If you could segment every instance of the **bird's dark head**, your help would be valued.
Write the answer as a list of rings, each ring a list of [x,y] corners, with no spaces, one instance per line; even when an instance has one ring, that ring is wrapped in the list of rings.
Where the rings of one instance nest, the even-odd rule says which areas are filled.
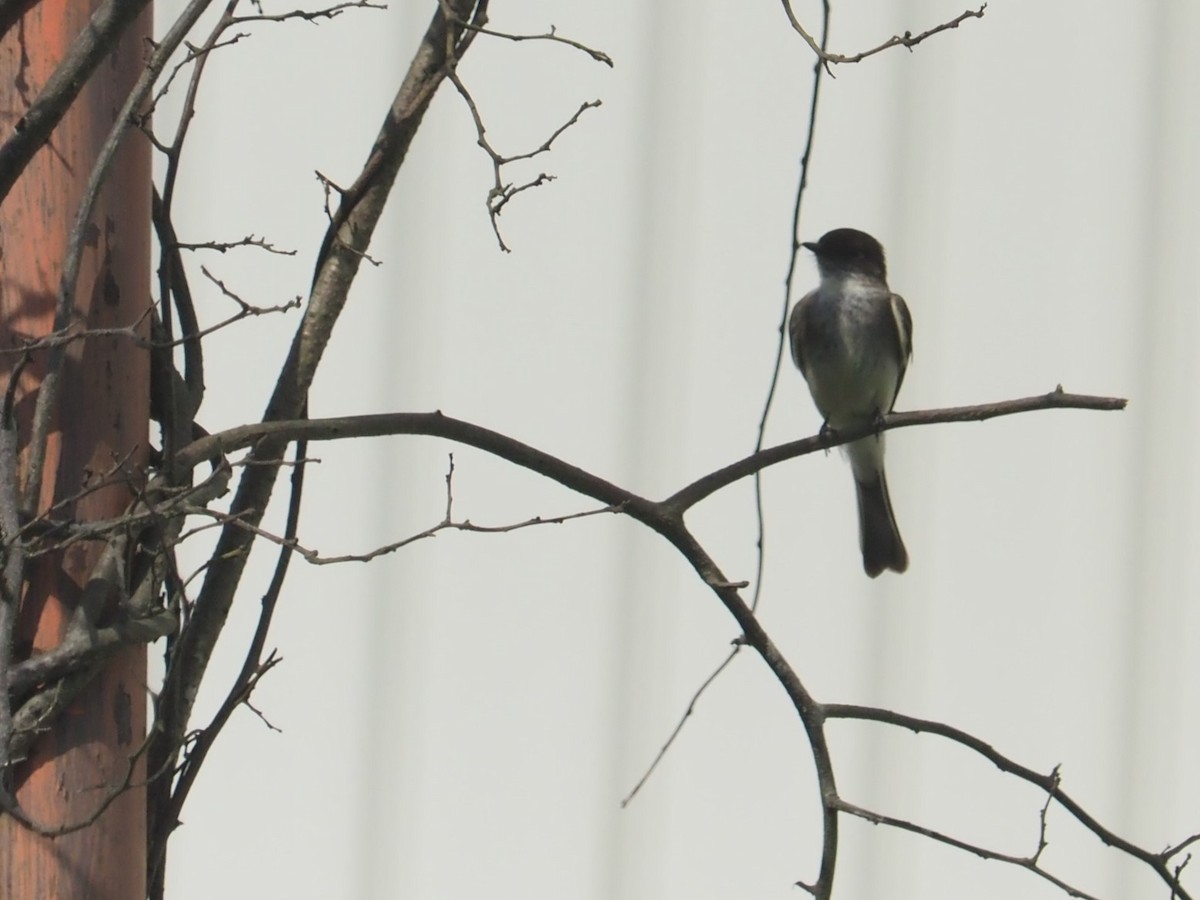
[[[851,228],[839,228],[828,232],[815,242],[806,242],[801,245],[811,251],[816,257],[819,269],[823,276],[829,274],[858,274],[886,280],[886,263],[883,247],[875,238],[864,232]]]

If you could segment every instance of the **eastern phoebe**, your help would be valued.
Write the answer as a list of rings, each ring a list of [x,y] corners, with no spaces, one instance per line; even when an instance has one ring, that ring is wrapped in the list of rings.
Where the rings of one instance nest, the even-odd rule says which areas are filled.
[[[789,331],[792,357],[806,380],[815,404],[824,419],[822,431],[843,429],[873,422],[892,410],[912,352],[912,320],[904,300],[887,287],[884,249],[874,237],[856,229],[842,228],[827,232],[819,241],[801,244],[815,255],[821,279],[819,286],[799,300],[790,316]],[[865,572],[873,579],[886,569],[904,573],[909,560],[892,511],[884,468],[884,434],[865,437],[845,446],[856,484],[861,548]]]

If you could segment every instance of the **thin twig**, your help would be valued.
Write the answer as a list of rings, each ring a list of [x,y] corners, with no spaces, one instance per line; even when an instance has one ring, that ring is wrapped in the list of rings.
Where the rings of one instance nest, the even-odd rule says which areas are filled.
[[[633,787],[621,802],[621,808],[626,808],[647,782],[681,733],[687,720],[693,715],[697,704],[707,689],[730,664],[740,651],[743,644],[735,641],[733,648],[721,663],[716,666],[695,692],[687,705],[683,714],[653,760]]]
[[[446,476],[447,498],[444,517],[440,522],[420,532],[362,553],[324,556],[314,549],[305,546],[293,535],[278,535],[230,514],[204,508],[194,508],[191,514],[209,516],[218,524],[229,523],[250,531],[257,536],[300,555],[308,563],[320,566],[354,562],[365,563],[413,544],[436,536],[443,531],[457,531],[486,534],[507,533],[538,526],[563,524],[570,521],[605,514],[617,514],[623,512],[623,504],[613,504],[599,508],[555,516],[536,516],[520,521],[497,525],[478,525],[468,519],[455,520],[453,516],[452,476],[455,469],[451,453],[449,470]]]
[[[937,721],[922,719],[886,709],[847,704],[825,704],[823,710],[826,719],[846,719],[878,722],[895,726],[918,733],[934,734],[964,746],[986,759],[1002,771],[1040,788],[1105,845],[1113,847],[1149,866],[1181,900],[1190,900],[1190,896],[1173,876],[1167,864],[1169,856],[1148,851],[1121,837],[1103,825],[1060,787],[1057,767],[1048,776],[1033,770],[1000,753],[981,739],[961,729]]]
[[[967,19],[982,18],[987,8],[986,2],[977,10],[968,9],[953,19],[937,25],[917,35],[907,31],[900,35],[895,35],[877,46],[865,51],[849,55],[828,52],[823,39],[820,45],[799,21],[791,7],[791,0],[783,0],[783,7],[792,27],[805,41],[830,73],[829,64],[848,63],[857,63],[867,58],[897,46],[903,46],[910,50],[925,40],[944,31],[955,29]]]
[[[785,351],[788,309],[795,289],[795,280],[801,248],[800,231],[802,204],[808,181],[809,168],[815,143],[817,113],[824,66],[819,59],[813,66],[813,79],[810,97],[806,138],[800,161],[800,170],[790,226],[790,253],[784,282],[777,341],[771,376],[757,431],[754,452],[760,452],[765,445],[767,427],[776,394]],[[751,607],[756,610],[761,599],[765,568],[765,515],[761,473],[756,472],[754,479],[756,526],[757,532],[755,585]],[[820,49],[824,50],[828,40],[830,11],[829,0],[824,0]]]
[[[1048,844],[1047,833],[1047,822],[1050,807],[1054,799],[1053,791],[1047,791],[1045,800],[1041,808],[1039,816],[1039,827],[1038,844],[1034,854],[1030,858],[1032,862],[1037,863]],[[1056,765],[1051,773],[1051,782],[1056,789],[1061,783],[1061,765]]]
[[[557,34],[556,28],[552,25],[546,33],[540,34],[517,34],[507,33],[463,23],[466,28],[485,35],[514,42],[539,41],[549,41],[558,43],[571,47],[584,53],[594,60],[613,68],[615,63],[608,54],[571,39],[565,38]]]
[[[290,312],[301,307],[304,301],[298,296],[289,301],[271,306],[257,306],[246,301],[230,289],[219,279],[202,267],[203,274],[227,297],[239,305],[239,311],[207,327],[174,339],[162,340],[144,337],[140,332],[140,324],[155,311],[153,306],[148,306],[135,322],[129,325],[82,329],[70,325],[66,331],[48,334],[41,338],[29,340],[14,348],[0,349],[0,357],[63,348],[80,341],[118,337],[126,339],[145,350],[165,350],[197,344],[201,339],[250,317]]]
[[[224,296],[233,301],[239,306],[242,316],[256,316],[284,312],[300,308],[303,302],[302,298],[297,296],[285,303],[272,306],[260,306],[252,304],[245,300],[211,272],[205,266],[201,266],[201,271],[204,276],[219,289]],[[222,324],[230,324],[237,319],[231,319]]]
[[[553,181],[555,177],[544,172],[528,181],[518,185],[504,182],[503,167],[513,162],[527,160],[550,151],[555,140],[576,123],[586,110],[599,107],[603,104],[599,99],[583,103],[569,119],[555,130],[539,147],[531,151],[510,156],[501,155],[489,142],[483,120],[475,100],[457,73],[452,70],[447,76],[466,103],[476,129],[477,143],[489,156],[493,169],[493,185],[486,194],[485,202],[489,215],[489,219],[501,250],[505,252],[512,252],[504,240],[499,227],[498,218],[507,203],[520,193]]]
[[[1036,857],[1020,857],[988,849],[906,820],[878,813],[850,803],[840,798],[834,798],[833,805],[837,810],[863,819],[877,825],[884,825],[919,835],[973,854],[983,859],[1007,863],[1027,870],[1050,882],[1070,896],[1082,900],[1101,900],[1094,895],[1085,892],[1041,868]]]
[[[1192,835],[1175,845],[1169,847],[1160,854],[1160,858],[1166,861],[1175,856],[1194,843],[1200,841],[1200,832]]]
[[[238,240],[227,242],[211,241],[194,243],[176,242],[173,246],[180,250],[194,251],[209,250],[224,254],[233,249],[246,247],[260,249],[271,254],[287,256],[296,256],[297,252],[295,249],[287,250],[281,249],[262,238],[252,234]]]
[[[365,9],[385,10],[389,7],[385,4],[375,3],[368,0],[352,0],[352,2],[344,2],[320,9],[310,11],[297,9],[285,13],[275,14],[261,14],[237,16],[232,20],[232,24],[238,24],[258,22],[284,22],[294,20],[301,20],[316,24],[322,19],[333,19],[350,9],[360,8]]]

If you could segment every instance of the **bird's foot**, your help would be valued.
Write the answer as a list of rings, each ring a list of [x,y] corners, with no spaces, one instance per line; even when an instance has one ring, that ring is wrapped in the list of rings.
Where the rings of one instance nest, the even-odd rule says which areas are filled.
[[[838,433],[836,429],[831,426],[827,420],[822,423],[818,433],[818,439],[828,455],[830,448],[830,443],[838,438]]]

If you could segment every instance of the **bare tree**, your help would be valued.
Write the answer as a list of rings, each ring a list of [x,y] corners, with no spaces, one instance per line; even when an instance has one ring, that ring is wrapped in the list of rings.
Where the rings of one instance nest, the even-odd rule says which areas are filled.
[[[6,567],[0,609],[0,681],[7,684],[8,702],[0,706],[0,765],[6,831],[45,839],[112,828],[117,805],[146,791],[146,889],[151,897],[164,896],[168,844],[201,768],[224,727],[279,659],[269,648],[269,631],[293,557],[315,565],[374,559],[445,530],[507,531],[593,515],[621,515],[659,534],[682,556],[736,623],[742,637],[696,698],[744,646],[751,648],[783,687],[807,736],[819,786],[824,841],[796,866],[815,866],[815,875],[797,882],[815,897],[831,897],[838,861],[839,824],[846,815],[909,831],[980,856],[1021,867],[1076,897],[1090,896],[1043,865],[1047,811],[1057,805],[1102,841],[1146,865],[1174,897],[1189,898],[1182,875],[1195,834],[1159,852],[1138,847],[1084,808],[1062,785],[1058,770],[1037,773],[959,728],[890,710],[819,701],[755,617],[762,566],[763,516],[759,516],[759,576],[748,600],[748,583],[732,581],[687,525],[685,514],[720,490],[767,468],[880,431],[1060,409],[1120,410],[1124,400],[1051,390],[1043,395],[948,409],[894,413],[869,426],[765,447],[765,430],[776,383],[770,385],[754,452],[657,499],[646,497],[508,435],[440,413],[399,412],[309,419],[307,394],[372,241],[389,195],[430,102],[445,81],[462,97],[494,179],[483,201],[500,251],[508,251],[498,216],[518,195],[551,182],[548,171],[523,181],[509,180],[510,165],[548,153],[561,134],[584,125],[600,100],[585,99],[533,149],[502,153],[457,66],[476,40],[549,41],[611,67],[607,54],[554,30],[520,35],[491,28],[488,0],[441,0],[430,4],[431,21],[352,183],[341,185],[323,175],[329,224],[314,257],[309,296],[274,307],[255,306],[190,256],[209,251],[283,252],[264,237],[181,241],[173,217],[175,187],[205,70],[255,26],[288,21],[321,22],[377,6],[365,0],[276,13],[230,0],[207,34],[194,31],[209,2],[193,0],[157,44],[140,44],[146,55],[134,83],[123,85],[118,114],[92,161],[63,250],[53,320],[32,335],[6,323],[7,391],[0,439],[0,519]],[[443,519],[423,531],[360,553],[325,558],[298,538],[309,444],[386,435],[428,435],[471,446],[563,485],[596,504],[577,514],[482,527],[455,516],[451,461]],[[1044,793],[1034,849],[1017,857],[852,802],[840,795],[826,731],[832,721],[856,719],[951,740]],[[55,750],[43,733],[59,726],[66,703],[159,640],[164,646],[166,676],[153,690],[152,725],[145,734],[136,715],[116,754],[124,761],[86,811],[32,809],[22,792],[33,768]],[[89,246],[94,248],[103,187],[119,177],[121,153],[134,146],[162,154],[166,173],[139,213],[154,226],[160,249],[152,303],[109,322],[90,315],[83,297]],[[69,365],[99,365],[89,348],[120,344],[150,376],[149,394],[137,397],[159,426],[153,447],[139,442],[74,482],[55,477],[54,422],[76,403]],[[77,22],[73,46],[31,96],[11,95],[25,112],[0,149],[0,199],[9,204],[56,127],[86,97],[79,92],[100,63],[128,42],[142,4],[113,2],[97,4],[89,26]],[[279,364],[270,401],[259,421],[212,433],[203,427],[205,338],[250,316],[278,315],[300,310],[289,351]],[[278,558],[241,670],[212,720],[196,725],[193,706],[233,603],[251,603],[242,586],[246,559],[255,545],[273,546]],[[859,53],[832,53],[827,45],[829,2],[821,29],[807,29],[785,0],[785,18],[814,55],[814,80],[792,226],[792,253],[781,313],[794,293],[800,217],[822,81],[835,65],[855,63],[895,47],[911,48],[985,14],[982,7]],[[65,567],[85,547],[86,570],[73,575],[83,587],[51,646],[14,639],[17,616],[31,610],[44,566]],[[231,301],[230,315],[203,325],[191,297],[197,274]],[[180,571],[176,550],[196,534],[217,530],[216,548],[197,574]],[[263,516],[282,472],[289,473],[287,525],[280,534],[263,527]],[[84,500],[119,486],[120,508],[99,516],[86,512]],[[151,116],[167,91],[184,92],[183,112],[175,122]],[[0,21],[12,39],[28,3],[0,3]],[[782,326],[775,375],[783,357]]]

